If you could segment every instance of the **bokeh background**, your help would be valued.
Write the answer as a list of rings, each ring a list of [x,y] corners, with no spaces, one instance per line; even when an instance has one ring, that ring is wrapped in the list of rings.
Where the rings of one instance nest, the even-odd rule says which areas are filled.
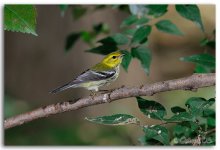
[[[37,5],[37,36],[26,34],[4,31],[4,118],[5,118],[43,106],[58,102],[71,100],[88,95],[90,93],[83,89],[71,89],[55,95],[49,94],[49,91],[71,80],[85,70],[103,58],[101,55],[85,52],[85,50],[91,48],[80,39],[70,51],[66,53],[64,49],[67,35],[73,32],[84,30],[91,30],[92,26],[98,23],[106,23],[110,28],[110,34],[116,33],[121,31],[120,24],[130,13],[109,7],[88,13],[76,21],[72,17],[71,10],[68,10],[63,17],[57,5]],[[143,123],[148,124],[160,123],[152,119],[148,119],[139,111],[135,97],[122,100],[107,104],[93,106],[74,111],[64,113],[37,120],[5,131],[4,136],[4,144],[7,145],[139,145],[137,138],[144,134],[141,129],[133,125],[121,126],[108,126],[93,124],[83,119],[86,117],[90,117],[123,113],[131,114],[140,118]],[[160,32],[153,27],[149,40],[149,47],[152,53],[152,60],[149,77],[147,76],[137,59],[133,59],[126,73],[121,67],[121,73],[117,81],[105,89],[110,89],[119,87],[123,85],[128,86],[132,86],[178,78],[191,75],[194,70],[194,64],[179,61],[180,57],[199,53],[204,51],[204,47],[200,47],[200,42],[205,36],[196,25],[177,14],[175,7],[171,5],[165,15],[155,20],[168,19],[175,23],[185,35],[183,36],[176,36]],[[163,104],[170,114],[170,108],[175,105],[184,106],[186,99],[192,96],[199,96],[207,98],[215,97],[215,87],[199,89],[197,92],[185,91],[175,91],[156,94],[153,96],[144,98],[155,100]],[[211,35],[215,27],[215,5],[199,5],[203,22],[207,36]],[[87,5],[88,10],[95,6]],[[101,34],[96,40],[103,38]]]

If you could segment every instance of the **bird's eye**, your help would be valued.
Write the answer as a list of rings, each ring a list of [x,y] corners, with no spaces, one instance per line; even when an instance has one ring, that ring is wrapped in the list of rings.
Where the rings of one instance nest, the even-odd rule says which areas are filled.
[[[117,57],[115,56],[111,57],[114,59]]]

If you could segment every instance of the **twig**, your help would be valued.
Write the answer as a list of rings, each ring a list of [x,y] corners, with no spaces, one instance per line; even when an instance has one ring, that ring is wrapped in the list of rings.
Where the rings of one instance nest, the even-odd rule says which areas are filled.
[[[212,134],[210,133],[215,133],[216,129],[217,128],[213,128],[205,132],[205,135]]]
[[[151,96],[157,93],[168,91],[177,90],[189,90],[193,91],[196,89],[204,87],[213,86],[215,85],[215,73],[211,73],[209,74],[195,74],[191,76],[183,78],[178,79],[159,82],[152,84],[148,84],[137,87],[123,87],[118,89],[112,90],[109,92],[91,97],[80,98],[77,102],[71,101],[60,102],[55,104],[53,104],[43,107],[41,107],[32,111],[28,112],[15,116],[9,118],[4,121],[4,129],[8,129],[13,127],[18,126],[23,124],[40,118],[44,118],[49,116],[68,111],[76,110],[80,109],[84,107],[106,103],[121,99],[128,98],[128,97],[145,96]]]
[[[161,126],[162,125],[170,124],[175,123],[173,124],[182,123],[179,121],[172,121],[170,122],[164,122],[159,124],[157,124]]]

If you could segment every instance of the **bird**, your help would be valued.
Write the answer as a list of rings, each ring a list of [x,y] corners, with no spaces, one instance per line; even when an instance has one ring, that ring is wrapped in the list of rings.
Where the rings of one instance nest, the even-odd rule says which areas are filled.
[[[122,63],[123,57],[125,54],[120,51],[116,51],[114,52],[113,52],[104,57],[101,61],[89,69],[88,69],[82,73],[77,77],[71,81],[67,83],[62,86],[55,89],[50,92],[54,94],[71,88],[84,88],[92,92],[92,93],[97,92],[98,92],[100,87],[109,85],[111,83],[117,79],[119,75],[120,69],[120,64]]]

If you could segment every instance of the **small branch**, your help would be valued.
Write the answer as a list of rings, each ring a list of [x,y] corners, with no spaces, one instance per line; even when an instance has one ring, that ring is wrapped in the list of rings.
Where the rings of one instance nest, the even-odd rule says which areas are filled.
[[[61,102],[43,107],[41,107],[32,111],[28,112],[12,117],[9,118],[4,121],[4,129],[8,129],[13,127],[18,126],[23,124],[40,118],[44,118],[49,116],[68,111],[77,110],[86,107],[114,101],[117,100],[126,98],[130,97],[143,96],[151,96],[157,93],[168,91],[177,90],[189,90],[193,91],[196,89],[204,87],[213,86],[215,85],[215,73],[212,73],[208,74],[195,74],[191,76],[183,78],[178,79],[159,82],[152,84],[148,84],[137,87],[122,87],[118,89],[112,90],[109,92],[92,97],[79,98],[77,102],[73,101],[69,101]]]
[[[215,133],[216,132],[216,128],[212,128],[214,129],[211,129],[206,132],[205,131],[205,135],[212,134],[210,133]]]
[[[182,123],[180,121],[174,121],[170,122],[165,122],[158,124],[158,125],[162,126],[160,125],[173,124]]]

